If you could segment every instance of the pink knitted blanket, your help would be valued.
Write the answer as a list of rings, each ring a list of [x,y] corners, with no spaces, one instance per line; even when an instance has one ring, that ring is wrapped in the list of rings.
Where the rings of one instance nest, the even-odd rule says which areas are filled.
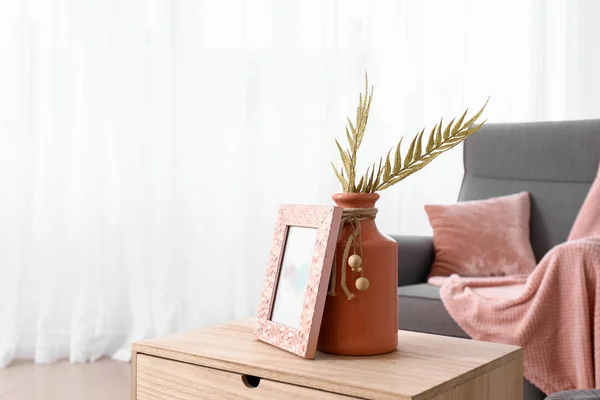
[[[547,394],[563,390],[583,388],[600,388],[600,238],[570,241],[555,247],[543,258],[531,275],[487,278],[461,278],[454,274],[441,285],[441,297],[445,306],[458,325],[474,339],[522,346],[524,353],[524,374],[527,379]],[[507,286],[514,288],[522,285],[517,293],[500,299],[496,296],[485,296],[486,290]]]

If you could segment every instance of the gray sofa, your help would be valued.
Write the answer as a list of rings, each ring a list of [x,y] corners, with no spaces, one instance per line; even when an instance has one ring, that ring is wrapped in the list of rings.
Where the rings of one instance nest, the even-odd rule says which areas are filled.
[[[538,262],[550,248],[565,241],[581,205],[596,175],[600,158],[600,120],[498,124],[487,124],[476,134],[466,140],[464,146],[464,159],[465,173],[458,201],[476,200],[526,191],[531,195],[530,239]],[[398,243],[398,315],[399,329],[468,338],[467,334],[456,324],[446,311],[440,299],[438,288],[425,283],[434,259],[434,245],[431,237],[404,236],[394,236]],[[524,400],[540,400],[545,398],[544,394],[529,382],[524,381]]]

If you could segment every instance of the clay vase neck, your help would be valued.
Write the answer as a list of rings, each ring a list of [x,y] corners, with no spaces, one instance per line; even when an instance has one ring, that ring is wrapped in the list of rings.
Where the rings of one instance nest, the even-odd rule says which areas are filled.
[[[376,193],[340,193],[332,196],[332,199],[337,206],[344,208],[374,208],[377,201],[380,197],[380,195]],[[374,218],[372,219],[361,221],[361,228],[363,229],[363,233],[369,233],[372,231],[377,230]]]

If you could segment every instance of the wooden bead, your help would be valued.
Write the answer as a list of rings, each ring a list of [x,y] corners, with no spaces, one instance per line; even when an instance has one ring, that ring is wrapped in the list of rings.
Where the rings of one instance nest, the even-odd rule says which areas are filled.
[[[362,266],[362,261],[361,257],[355,254],[353,254],[348,258],[348,262],[349,266],[353,269],[355,269]]]
[[[369,286],[369,282],[367,278],[365,277],[360,277],[355,281],[355,285],[357,289],[363,291],[367,290]]]

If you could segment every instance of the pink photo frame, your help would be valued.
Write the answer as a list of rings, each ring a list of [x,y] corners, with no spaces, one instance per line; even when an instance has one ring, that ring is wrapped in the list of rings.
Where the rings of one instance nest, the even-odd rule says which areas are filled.
[[[260,300],[254,338],[308,359],[314,359],[333,261],[342,215],[342,208],[330,206],[288,205],[280,205],[263,291]],[[301,308],[292,306],[300,315],[296,326],[273,321],[274,309],[278,297],[290,297],[289,291],[278,293],[283,271],[288,275],[292,264],[295,278],[297,270],[294,263],[286,260],[286,250],[291,254],[298,254],[297,250],[292,251],[290,246],[294,246],[293,237],[301,244],[296,244],[307,256],[308,260],[304,264],[304,275],[296,280],[306,282],[305,289],[302,285],[297,292],[300,296]],[[313,230],[301,230],[302,235],[291,235],[292,229],[297,233],[299,228],[312,228]],[[311,248],[307,244],[310,240],[314,236],[314,243]]]

